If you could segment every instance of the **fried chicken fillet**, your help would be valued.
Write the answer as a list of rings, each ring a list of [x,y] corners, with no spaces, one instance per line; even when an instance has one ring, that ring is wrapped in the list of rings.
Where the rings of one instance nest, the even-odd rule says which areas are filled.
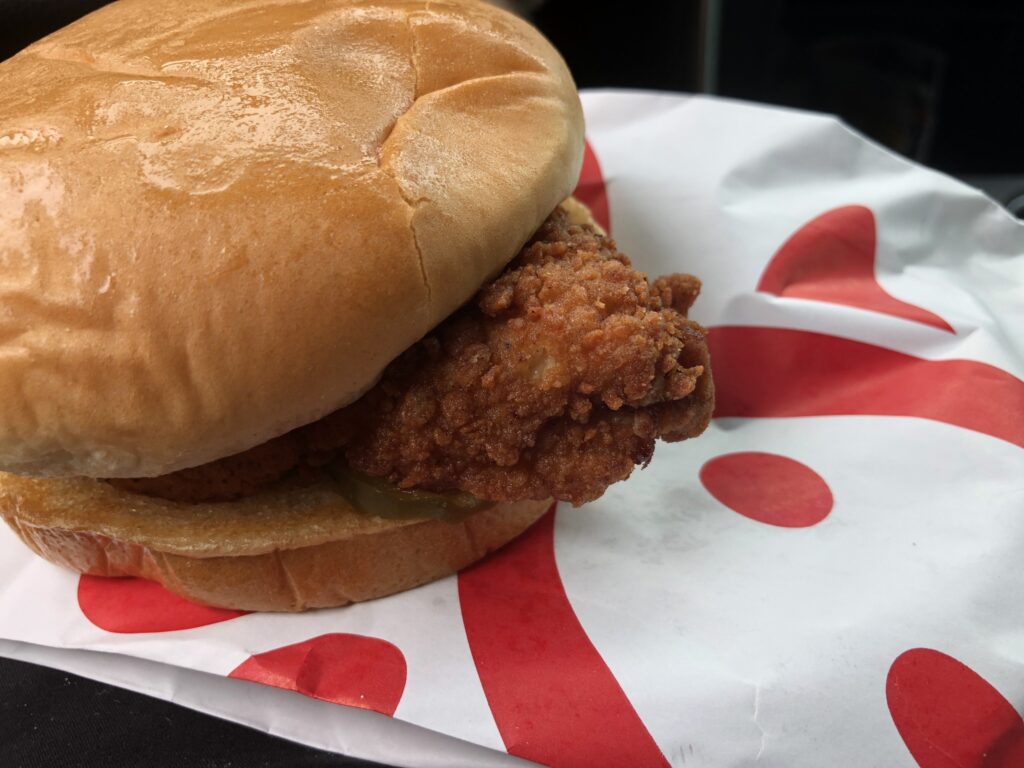
[[[182,501],[213,501],[240,498],[282,478],[312,476],[324,465],[342,459],[354,470],[384,479],[403,489],[467,492],[485,502],[553,498],[579,504],[598,498],[610,484],[627,478],[635,466],[650,462],[656,438],[674,442],[699,435],[708,425],[715,399],[704,329],[686,316],[701,287],[696,277],[675,274],[649,282],[616,247],[614,241],[589,227],[572,224],[566,210],[558,207],[500,276],[482,288],[475,298],[393,362],[375,386],[358,401],[315,422],[248,451],[212,463],[155,478],[110,480],[121,489]]]

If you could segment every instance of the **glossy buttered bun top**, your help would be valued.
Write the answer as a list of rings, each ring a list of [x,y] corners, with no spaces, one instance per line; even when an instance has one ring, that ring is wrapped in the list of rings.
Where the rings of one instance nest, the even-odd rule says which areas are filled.
[[[555,49],[530,25],[487,4],[470,2],[121,0],[56,33],[0,65],[0,470],[39,475],[152,476],[205,462],[246,449],[351,402],[372,385],[386,364],[466,300],[509,260],[576,182],[582,155],[582,114],[572,78]]]

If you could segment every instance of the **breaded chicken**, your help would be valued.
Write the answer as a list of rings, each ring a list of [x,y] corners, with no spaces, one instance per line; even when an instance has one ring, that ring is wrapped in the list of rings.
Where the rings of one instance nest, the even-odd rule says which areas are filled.
[[[558,208],[502,274],[481,290],[473,300],[388,366],[380,382],[357,402],[314,423],[240,455],[161,478],[113,481],[126,489],[187,501],[236,498],[297,468],[305,472],[342,456],[352,468],[407,489],[469,492],[481,500],[506,501],[552,497],[578,504],[598,498],[610,484],[628,477],[636,465],[650,462],[656,439],[681,440],[701,434],[710,420],[714,397],[704,330],[685,316],[699,291],[699,280],[686,275],[663,277],[650,284],[616,248],[614,241],[587,227],[571,225],[566,212]]]

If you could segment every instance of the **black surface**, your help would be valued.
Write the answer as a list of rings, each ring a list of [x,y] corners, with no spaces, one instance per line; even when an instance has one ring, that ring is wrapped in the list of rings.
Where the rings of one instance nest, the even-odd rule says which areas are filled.
[[[700,90],[701,6],[700,0],[648,0],[632,3],[580,3],[573,0],[548,0],[532,14],[532,21],[543,31],[565,58],[579,87],[615,87],[694,92]]]
[[[720,42],[718,93],[730,96],[839,114],[850,124],[902,154],[955,175],[1024,174],[1024,99],[1020,98],[1019,76],[1024,62],[1024,4],[1018,0],[840,0],[724,0]]]
[[[696,91],[708,88],[717,95],[833,113],[881,143],[920,162],[955,175],[1024,174],[1024,105],[1019,85],[1024,58],[1024,3],[1019,0],[796,0],[647,0],[630,3],[583,4],[570,0],[549,0],[534,13],[534,20],[562,52],[582,87],[625,87]],[[710,23],[712,6],[719,9],[720,26]]]
[[[144,766],[148,768],[278,768],[375,768],[374,764],[308,748],[251,729],[194,712],[183,707],[51,669],[0,658],[0,765],[4,768],[114,768],[121,766]]]
[[[36,40],[66,25],[89,12],[106,4],[110,0],[0,0],[0,60],[4,60]]]

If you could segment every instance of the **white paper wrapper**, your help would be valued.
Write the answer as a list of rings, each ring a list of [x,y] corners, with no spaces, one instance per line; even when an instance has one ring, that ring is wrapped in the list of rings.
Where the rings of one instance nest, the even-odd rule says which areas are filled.
[[[35,559],[6,530],[0,533],[0,634],[9,641],[120,654],[110,658],[1,644],[0,653],[32,658],[165,697],[310,744],[404,765],[485,764],[483,757],[452,740],[408,741],[409,724],[490,749],[555,766],[910,766],[1013,765],[1024,759],[1024,568],[1024,265],[1024,227],[977,191],[889,154],[827,117],[707,99],[636,93],[594,92],[583,95],[592,155],[581,196],[605,211],[621,248],[649,274],[693,271],[706,285],[692,315],[710,328],[720,407],[715,423],[701,439],[658,448],[652,465],[583,509],[563,507],[490,561],[460,576],[370,604],[303,615],[245,615],[193,610],[140,583],[85,580]],[[390,713],[363,729],[366,713],[277,691],[241,696],[232,674]]]

